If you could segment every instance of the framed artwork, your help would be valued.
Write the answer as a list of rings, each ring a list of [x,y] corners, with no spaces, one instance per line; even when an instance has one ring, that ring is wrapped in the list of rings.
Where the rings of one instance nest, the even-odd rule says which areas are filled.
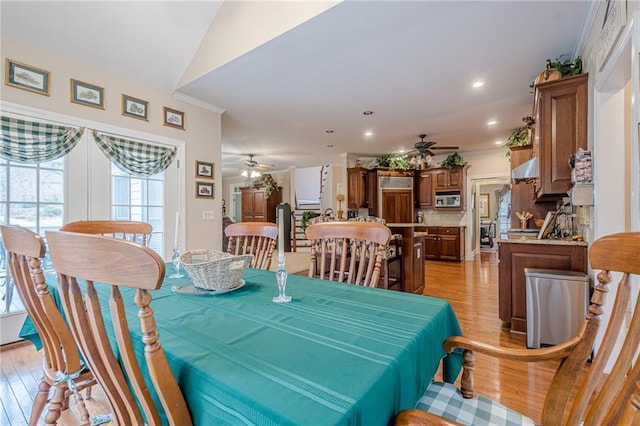
[[[105,110],[104,99],[104,88],[74,79],[70,79],[71,101],[70,102]]]
[[[132,97],[122,93],[122,115],[143,120],[148,121],[148,102],[143,100]]]
[[[185,130],[185,113],[180,111],[175,110],[167,107],[163,107],[163,124],[166,126],[175,128]]]
[[[201,198],[214,199],[214,183],[210,182],[204,182],[196,181],[196,198]]]
[[[489,194],[480,194],[479,197],[478,209],[480,218],[489,218],[490,212],[489,214],[490,207]]]
[[[50,76],[49,71],[38,68],[15,61],[8,58],[6,59],[5,80],[5,85],[18,88],[43,95],[49,96],[50,84],[49,86]]]
[[[201,178],[214,179],[214,164],[206,162],[196,161],[196,165],[195,169],[197,174],[195,174],[196,178]]]

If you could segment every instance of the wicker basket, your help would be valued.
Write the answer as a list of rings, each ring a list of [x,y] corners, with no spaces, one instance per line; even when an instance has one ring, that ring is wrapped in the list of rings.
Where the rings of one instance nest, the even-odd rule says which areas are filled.
[[[179,260],[193,281],[194,286],[207,290],[216,290],[229,289],[238,286],[242,275],[245,270],[250,264],[253,257],[253,254],[241,255],[232,255],[224,252],[207,249],[186,251],[179,256]]]

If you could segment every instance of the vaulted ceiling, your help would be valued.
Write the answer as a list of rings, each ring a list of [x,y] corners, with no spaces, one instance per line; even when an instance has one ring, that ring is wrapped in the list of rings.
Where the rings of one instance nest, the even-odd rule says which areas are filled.
[[[373,156],[412,148],[423,132],[440,146],[459,145],[459,152],[495,149],[531,112],[532,96],[529,85],[544,67],[546,59],[569,58],[579,53],[595,7],[592,1],[513,1],[374,1],[312,2],[48,2],[2,1],[2,35],[17,38],[147,84],[223,109],[222,124],[223,174],[235,173],[247,154],[254,154],[257,162],[274,164],[276,169],[317,165],[335,161],[342,152]],[[239,16],[253,7],[262,8],[258,19]],[[479,79],[486,83],[477,90],[470,85]]]

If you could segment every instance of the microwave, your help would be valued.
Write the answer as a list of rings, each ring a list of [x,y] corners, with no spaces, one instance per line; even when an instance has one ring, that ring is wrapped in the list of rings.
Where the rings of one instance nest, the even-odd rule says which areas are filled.
[[[461,206],[461,196],[460,192],[448,192],[446,193],[436,193],[435,198],[435,208],[455,208]]]

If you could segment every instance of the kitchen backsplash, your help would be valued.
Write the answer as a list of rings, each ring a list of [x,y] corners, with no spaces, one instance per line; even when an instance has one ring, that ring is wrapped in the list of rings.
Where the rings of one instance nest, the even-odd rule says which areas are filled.
[[[416,210],[416,215],[418,211],[422,211],[424,215],[424,221],[425,225],[432,226],[466,226],[467,219],[466,216],[466,212],[445,212],[430,210]]]

